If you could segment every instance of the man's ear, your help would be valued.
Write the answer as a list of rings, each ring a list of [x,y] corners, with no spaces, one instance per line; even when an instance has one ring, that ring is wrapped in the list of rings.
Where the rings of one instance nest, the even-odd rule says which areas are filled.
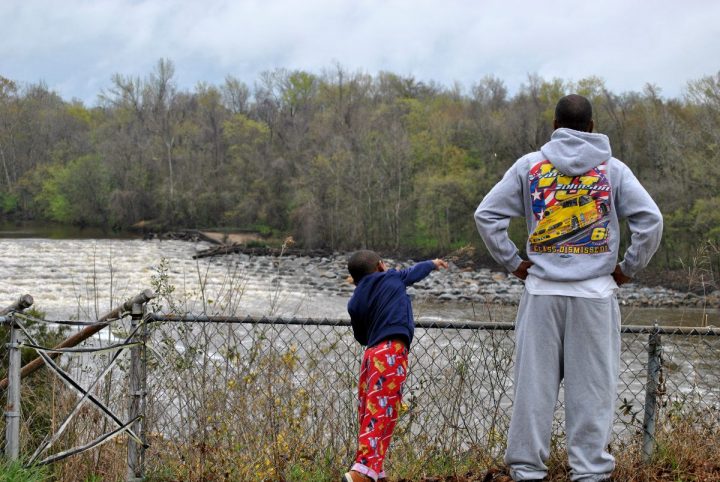
[[[386,271],[386,267],[383,261],[381,260],[379,261],[378,262],[376,268],[378,272],[382,272]]]

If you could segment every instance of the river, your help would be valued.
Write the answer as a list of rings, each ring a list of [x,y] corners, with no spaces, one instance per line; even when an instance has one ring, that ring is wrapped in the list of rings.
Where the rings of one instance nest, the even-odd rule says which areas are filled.
[[[162,274],[166,275],[164,285],[174,289],[171,296],[183,311],[216,314],[231,312],[238,315],[326,318],[346,318],[345,306],[353,288],[344,278],[343,257],[317,259],[297,257],[274,258],[233,255],[193,260],[193,254],[209,247],[208,243],[167,240],[145,240],[128,237],[110,237],[98,231],[81,231],[50,227],[17,227],[0,225],[0,281],[1,305],[5,306],[22,294],[31,294],[35,300],[35,308],[45,313],[49,319],[92,319],[103,314],[118,303],[147,288],[155,288]],[[496,272],[485,271],[484,278],[472,277],[459,271],[431,275],[415,294],[415,313],[418,318],[430,320],[513,321],[516,307],[503,303],[484,303],[479,299],[512,300],[522,291],[521,283]],[[623,322],[627,324],[653,324],[695,326],[708,325],[720,326],[720,316],[717,307],[692,307],[658,308],[630,306],[622,306]],[[493,285],[492,296],[454,297],[449,293],[460,293],[457,284],[460,280],[463,287],[479,289],[476,285]],[[406,265],[408,261],[390,260],[396,266]],[[637,291],[655,292],[647,288],[635,287]]]

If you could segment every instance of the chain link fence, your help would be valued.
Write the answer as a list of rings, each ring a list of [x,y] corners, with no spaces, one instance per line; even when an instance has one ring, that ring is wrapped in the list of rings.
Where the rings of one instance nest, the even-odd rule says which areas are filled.
[[[20,459],[24,465],[45,465],[60,461],[53,469],[54,480],[76,480],[105,472],[114,474],[110,479],[119,480],[114,476],[127,471],[126,456],[131,439],[143,446],[135,425],[141,418],[137,412],[133,413],[128,401],[134,396],[128,378],[129,368],[140,360],[137,350],[143,347],[133,326],[142,320],[141,304],[146,302],[151,291],[147,290],[135,298],[124,303],[96,321],[59,320],[49,321],[15,308],[5,309],[6,316],[0,316],[0,326],[7,339],[16,341],[5,345],[3,356],[18,363],[3,367],[0,391],[8,400],[2,423],[3,447],[7,460]],[[19,424],[11,424],[13,412],[17,414]],[[136,351],[134,358],[129,356],[131,349]],[[134,316],[129,321],[130,305]],[[30,305],[33,298],[26,294]],[[141,310],[135,316],[136,307]]]
[[[357,430],[356,383],[362,348],[354,341],[348,320],[266,319],[149,314],[132,340],[127,340],[132,324],[127,317],[112,322],[106,331],[80,343],[89,353],[63,353],[57,363],[119,418],[116,422],[91,402],[76,409],[79,393],[47,370],[23,381],[21,451],[26,460],[76,410],[77,414],[45,456],[58,455],[89,444],[133,419],[131,399],[140,397],[145,416],[137,434],[148,444],[144,454],[144,472],[158,480],[295,480],[313,472],[346,469],[354,457]],[[388,463],[388,470],[400,470],[404,464],[421,470],[431,462],[443,459],[451,464],[470,459],[485,467],[500,462],[504,450],[512,405],[514,331],[511,323],[421,322],[417,324],[403,406]],[[659,371],[651,374],[655,381],[656,431],[670,429],[674,419],[716,428],[720,425],[720,329],[622,327],[622,361],[612,447],[640,447],[643,443],[650,335],[660,338]],[[120,431],[97,448],[64,460],[59,471],[70,475],[81,467],[103,467],[107,473],[126,474],[127,431]],[[145,340],[145,350],[135,350],[145,363],[138,389],[129,382],[133,361],[125,341]],[[562,410],[556,412],[554,443],[563,444]]]
[[[147,458],[149,471],[171,468],[189,479],[227,474],[240,479],[280,478],[292,481],[292,472],[316,465],[347,467],[354,456],[357,428],[355,394],[361,348],[354,342],[348,322],[339,320],[263,320],[161,316],[150,326],[158,362],[148,373],[148,428],[151,438]],[[459,460],[471,457],[489,466],[502,460],[512,404],[513,325],[504,323],[419,323],[412,349],[403,409],[394,440],[389,464],[422,464],[435,457]],[[621,374],[613,446],[642,445],[648,371],[648,336],[662,334],[662,359],[657,390],[658,430],[663,430],[665,421],[679,418],[716,427],[719,423],[720,389],[719,331],[711,329],[694,330],[623,326]],[[555,443],[563,443],[562,410],[556,412]]]

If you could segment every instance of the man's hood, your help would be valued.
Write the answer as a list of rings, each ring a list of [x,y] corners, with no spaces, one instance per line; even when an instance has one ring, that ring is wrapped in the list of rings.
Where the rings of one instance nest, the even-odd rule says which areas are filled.
[[[602,163],[610,159],[611,155],[611,149],[608,137],[603,134],[584,132],[566,128],[559,128],[554,131],[550,141],[540,148],[542,153],[562,174],[576,176],[587,172]]]

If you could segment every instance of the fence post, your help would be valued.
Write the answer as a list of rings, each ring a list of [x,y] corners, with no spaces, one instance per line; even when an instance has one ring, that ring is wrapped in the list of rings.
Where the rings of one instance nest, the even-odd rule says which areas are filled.
[[[11,313],[8,317],[10,321],[10,339],[8,345],[8,355],[9,359],[8,370],[8,378],[7,401],[5,414],[6,422],[6,441],[5,454],[8,459],[12,461],[19,459],[19,454],[21,391],[20,383],[21,351],[19,346],[20,338],[19,330],[16,328],[14,316]]]
[[[144,427],[146,383],[145,349],[147,330],[144,325],[134,337],[136,341],[141,341],[141,345],[131,347],[130,390],[130,401],[129,416],[130,420],[140,416],[138,420],[132,424],[132,429],[143,441],[145,440]],[[144,480],[144,458],[145,446],[138,444],[133,438],[128,438],[128,451],[127,462],[128,466],[127,481],[131,482]],[[145,312],[146,302],[142,303],[133,303],[131,310],[131,329],[135,329],[142,321]]]
[[[650,462],[655,450],[656,446],[655,430],[658,404],[657,402],[658,390],[662,368],[662,341],[658,326],[656,323],[653,332],[649,335],[648,350],[647,380],[646,387],[643,428],[643,459],[645,463]]]
[[[6,439],[5,454],[8,460],[15,460],[19,459],[20,437],[21,384],[21,350],[19,344],[21,340],[21,332],[17,329],[13,311],[21,311],[31,306],[34,301],[31,295],[23,295],[12,305],[0,311],[0,315],[6,315],[9,320],[10,337],[8,345],[8,367],[7,402],[5,411],[6,427]]]

